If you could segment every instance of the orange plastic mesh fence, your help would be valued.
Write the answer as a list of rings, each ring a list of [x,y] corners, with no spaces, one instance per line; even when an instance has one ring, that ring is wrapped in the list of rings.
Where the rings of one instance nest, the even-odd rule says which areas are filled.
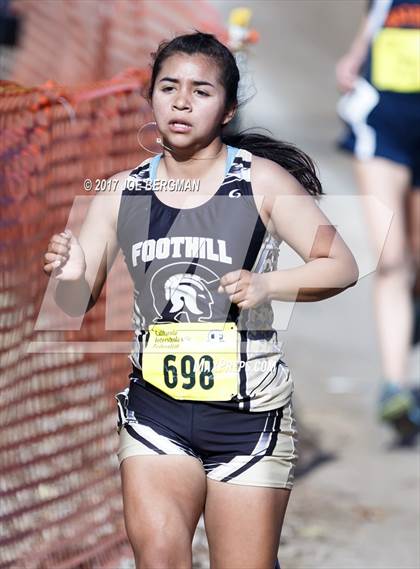
[[[32,341],[65,341],[131,340],[132,331],[105,331],[105,311],[104,290],[96,306],[86,315],[81,330],[36,330],[35,325],[49,280],[42,272],[43,258],[50,236],[65,229],[75,196],[87,195],[82,186],[84,178],[106,178],[118,171],[133,168],[148,156],[140,149],[137,137],[139,126],[151,120],[150,110],[139,91],[148,78],[148,72],[133,67],[113,79],[69,89],[51,80],[36,88],[25,88],[13,82],[0,82],[0,176],[1,194],[0,238],[1,256],[0,289],[0,452],[1,460],[0,499],[0,569],[55,569],[117,567],[118,551],[127,553],[128,544],[124,527],[118,464],[115,452],[117,445],[115,393],[128,384],[127,375],[130,370],[127,354],[102,354],[71,351],[56,353],[27,351]],[[132,290],[120,290],[122,302],[118,309],[131,313]],[[153,148],[152,135],[146,133],[142,142]]]
[[[215,34],[223,41],[227,39],[226,31],[221,23],[221,18],[216,8],[210,3],[202,0],[43,0],[12,0],[11,7],[22,19],[23,24],[19,47],[16,51],[13,74],[8,78],[23,85],[38,85],[50,79],[69,85],[75,85],[103,79],[110,79],[127,67],[146,67],[150,52],[155,50],[160,39],[170,39],[179,33],[193,32],[194,28]]]
[[[80,566],[93,567],[125,541],[115,448],[117,441],[113,393],[127,383],[128,359],[122,354],[32,353],[27,349],[31,340],[89,341],[118,335],[104,331],[104,298],[86,316],[81,331],[35,331],[34,327],[48,281],[42,270],[43,255],[51,235],[64,229],[75,196],[82,193],[83,178],[105,178],[118,171],[134,167],[146,157],[140,152],[136,136],[139,125],[150,120],[150,110],[138,91],[146,79],[146,72],[132,71],[119,79],[96,85],[89,90],[71,91],[51,83],[36,89],[25,89],[11,83],[1,85],[0,112],[2,171],[1,215],[0,338],[1,382],[0,386],[1,510],[0,567],[38,567],[55,569]],[[130,291],[126,291],[126,309],[130,310]],[[146,133],[145,144],[153,146]]]

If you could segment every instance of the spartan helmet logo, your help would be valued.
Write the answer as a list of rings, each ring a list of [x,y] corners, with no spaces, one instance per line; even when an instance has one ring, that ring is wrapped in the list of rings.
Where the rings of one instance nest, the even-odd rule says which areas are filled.
[[[197,263],[180,262],[172,264],[162,268],[153,275],[150,285],[154,308],[158,316],[154,318],[154,322],[165,321],[205,321],[210,319],[212,315],[213,298],[207,286],[219,280],[219,276],[208,268]]]

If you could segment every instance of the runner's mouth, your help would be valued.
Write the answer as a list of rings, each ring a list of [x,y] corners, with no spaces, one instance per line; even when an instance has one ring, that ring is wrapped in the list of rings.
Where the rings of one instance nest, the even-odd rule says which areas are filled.
[[[192,129],[192,125],[190,123],[182,121],[173,120],[169,122],[169,127],[171,131],[176,132],[188,132]]]

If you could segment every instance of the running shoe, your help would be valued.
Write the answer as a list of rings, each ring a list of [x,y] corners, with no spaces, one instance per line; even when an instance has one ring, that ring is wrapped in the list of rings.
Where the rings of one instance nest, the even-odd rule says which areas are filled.
[[[415,425],[420,429],[420,388],[412,388],[412,394],[414,398],[414,403],[408,412],[408,419]]]
[[[408,415],[416,405],[416,402],[412,393],[408,388],[400,387],[399,386],[389,382],[385,382],[381,389],[378,405],[378,413],[380,420],[387,422],[391,422]]]
[[[388,382],[383,385],[379,402],[378,414],[380,419],[387,422],[393,429],[396,433],[397,437],[395,443],[397,447],[414,445],[420,432],[420,395],[419,390],[412,388],[402,388]]]

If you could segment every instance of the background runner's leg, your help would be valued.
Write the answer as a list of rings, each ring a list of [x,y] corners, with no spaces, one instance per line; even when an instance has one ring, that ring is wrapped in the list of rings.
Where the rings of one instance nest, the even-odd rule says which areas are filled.
[[[420,278],[418,274],[420,267],[420,187],[415,187],[409,193],[407,197],[407,225],[408,241],[413,259],[414,267],[416,270],[416,281],[418,295],[420,295]]]
[[[414,318],[414,326],[412,336],[412,344],[414,345],[420,342],[420,187],[414,187],[407,197],[407,220],[408,224],[407,229],[408,237],[414,268],[414,275],[412,289],[413,310]]]
[[[405,200],[410,184],[410,172],[407,167],[381,158],[373,158],[365,162],[355,160],[355,169],[360,191],[363,196],[374,196],[394,213],[384,247],[380,241],[381,229],[381,221],[367,202],[363,203],[365,216],[370,232],[371,241],[376,252],[381,254],[374,277],[374,304],[383,376],[392,383],[401,386],[406,383],[408,357],[412,328],[411,294],[410,287],[410,262],[406,232]]]

